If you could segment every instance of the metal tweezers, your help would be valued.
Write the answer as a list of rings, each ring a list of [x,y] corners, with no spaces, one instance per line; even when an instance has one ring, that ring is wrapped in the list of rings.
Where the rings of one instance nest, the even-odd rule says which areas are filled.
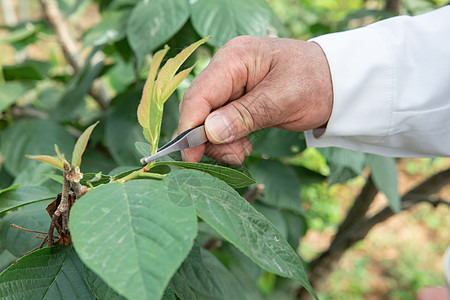
[[[139,161],[143,164],[146,164],[156,159],[176,151],[197,146],[202,144],[208,141],[205,131],[204,125],[199,125],[199,126],[189,129],[181,133],[174,138],[158,150],[155,154],[144,157]]]

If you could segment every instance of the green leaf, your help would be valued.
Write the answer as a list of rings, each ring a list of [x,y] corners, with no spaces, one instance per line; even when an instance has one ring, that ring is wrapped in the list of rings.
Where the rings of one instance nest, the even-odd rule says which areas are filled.
[[[47,155],[26,155],[27,158],[36,160],[47,163],[48,164],[60,170],[63,170],[63,167],[64,161],[63,161],[59,159],[61,158]]]
[[[371,169],[371,176],[377,189],[384,193],[388,200],[390,208],[395,212],[398,213],[401,211],[401,199],[400,195],[398,191],[398,180],[397,165],[395,159],[390,157],[384,157],[372,154],[368,154],[368,164]]]
[[[84,265],[83,266],[83,271],[85,279],[88,285],[92,291],[95,295],[97,299],[120,300],[127,300],[116,292],[109,286],[97,275],[94,272]]]
[[[258,155],[273,158],[279,158],[291,156],[302,151],[306,148],[306,143],[302,133],[275,128],[265,128],[251,134],[250,139],[252,142],[252,155]]]
[[[20,98],[24,95],[27,89],[24,85],[18,82],[6,82],[1,84],[0,87],[0,113],[1,113],[7,109],[7,108],[13,104]]]
[[[83,174],[83,177],[80,182],[83,185],[88,186],[90,185],[87,183],[93,184],[91,185],[95,187],[102,184],[106,184],[112,181],[112,177],[107,175],[101,174],[101,172],[99,173],[87,173]]]
[[[29,119],[24,119],[8,127],[3,133],[1,139],[0,150],[5,160],[4,165],[8,172],[16,177],[25,167],[33,162],[26,158],[25,155],[37,155],[50,154],[54,153],[54,145],[59,144],[63,153],[70,153],[75,145],[72,137],[64,128],[53,121],[49,120]]]
[[[113,158],[118,165],[135,166],[140,165],[139,161],[141,156],[134,147],[136,141],[146,142],[142,134],[142,128],[137,121],[136,112],[139,96],[137,92],[129,92],[119,96],[116,100],[116,104],[112,107],[112,111],[107,117],[105,121],[105,142]]]
[[[118,183],[112,183],[98,187],[77,200],[71,211],[70,228],[73,242],[76,250],[83,262],[109,285],[120,294],[130,299],[156,299],[162,296],[170,279],[189,252],[197,232],[197,219],[192,202],[186,201],[175,191],[170,194],[176,200],[172,203],[166,184],[162,181],[134,180],[124,184]]]
[[[15,185],[12,185],[6,188],[0,190],[0,194],[10,191],[11,191],[18,188],[21,185],[17,184],[13,184]]]
[[[339,148],[332,147],[328,148],[322,148],[318,149],[320,153],[324,156],[330,168],[329,184],[344,182],[361,174],[364,169],[366,165],[366,154],[360,152]]]
[[[183,0],[152,0],[139,2],[134,8],[128,20],[126,31],[128,40],[137,58],[138,66],[142,65],[145,55],[149,54],[168,40],[180,29],[189,17],[189,10],[187,1]]]
[[[265,203],[275,207],[292,210],[300,214],[304,212],[301,206],[300,191],[300,181],[293,167],[274,160],[263,160],[249,167],[251,173],[259,184],[264,184],[264,191],[263,189],[264,196],[259,197],[260,200]]]
[[[270,24],[271,16],[271,11],[267,4],[264,0],[198,0],[196,1],[190,1],[191,18],[194,28],[203,36],[212,35],[209,43],[217,47],[223,46],[228,40],[239,35],[257,35],[262,36],[266,35]]]
[[[47,188],[39,186],[19,186],[18,188],[0,194],[0,215],[8,211],[19,207],[25,205],[54,198],[56,196],[47,189]]]
[[[45,79],[51,67],[51,64],[43,61],[28,60],[20,64],[12,65],[7,65],[3,66],[3,76],[6,81],[15,80],[41,80]]]
[[[73,151],[72,158],[72,165],[79,166],[80,166],[82,160],[82,156],[85,150],[91,134],[93,130],[99,122],[98,120],[96,123],[88,127],[79,138],[76,143]]]
[[[179,161],[171,161],[167,162],[158,162],[154,164],[154,166],[163,165],[168,165],[173,166],[184,169],[189,169],[198,170],[209,174],[224,181],[229,185],[234,188],[240,188],[248,186],[255,183],[255,180],[245,174],[233,169],[221,166],[202,163],[194,163]]]
[[[234,245],[261,267],[278,275],[294,279],[301,283],[310,293],[315,294],[309,283],[301,261],[297,254],[274,226],[234,190],[222,181],[210,175],[194,170],[178,170],[166,176],[164,181],[168,183],[171,190],[182,191],[185,196],[193,201],[199,217],[209,224],[227,240]]]
[[[130,9],[122,9],[121,10],[108,12],[103,15],[102,21],[95,26],[89,30],[84,38],[83,48],[91,46],[97,46],[115,42],[120,40],[125,37],[126,29],[126,24],[131,11]]]
[[[0,240],[4,247],[6,249],[12,254],[17,257],[22,257],[25,253],[30,251],[41,244],[42,240],[36,238],[36,233],[27,232],[11,227],[10,224],[15,224],[22,227],[43,232],[47,232],[50,224],[50,218],[45,208],[52,200],[45,200],[47,201],[38,202],[27,205],[11,212],[5,215],[0,218]]]
[[[77,255],[72,247],[64,246],[57,246],[38,250],[22,258],[1,273],[0,278],[0,298],[7,299],[93,299],[94,298],[84,280],[82,273],[82,265]]]
[[[104,66],[103,60],[95,64],[92,63],[92,59],[101,47],[96,47],[91,51],[79,73],[76,74],[66,86],[65,91],[56,106],[52,112],[53,118],[66,121],[69,119],[73,119],[77,116],[73,113],[85,104],[84,98],[89,91],[95,79],[98,77]],[[81,114],[85,114],[84,110]]]
[[[43,26],[40,24],[34,24],[27,22],[27,24],[22,24],[18,26],[16,26],[12,31],[11,30],[7,36],[0,38],[0,42],[3,43],[8,44],[12,44],[25,41],[33,36],[42,29]]]
[[[172,279],[172,283],[175,288],[175,292],[179,298],[184,299],[184,294],[195,295],[195,298],[200,300],[217,299],[246,299],[242,297],[245,293],[244,289],[226,267],[213,255],[207,251],[203,251],[198,246],[194,246],[189,255],[177,272],[177,276]]]

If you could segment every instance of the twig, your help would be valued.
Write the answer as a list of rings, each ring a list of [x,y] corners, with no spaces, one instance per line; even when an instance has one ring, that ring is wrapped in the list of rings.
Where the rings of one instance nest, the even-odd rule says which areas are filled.
[[[62,216],[62,232],[68,232],[69,228],[68,227],[69,212],[68,205],[68,200],[70,188],[70,182],[67,178],[68,175],[70,171],[70,167],[69,163],[65,160],[64,165],[63,182],[63,186],[61,198],[61,201],[57,209],[61,214]],[[55,213],[56,215],[56,210]]]
[[[42,234],[46,235],[47,234],[46,232],[42,232],[28,229],[17,225],[15,224],[10,224],[11,227],[17,229],[24,231],[33,233]]]

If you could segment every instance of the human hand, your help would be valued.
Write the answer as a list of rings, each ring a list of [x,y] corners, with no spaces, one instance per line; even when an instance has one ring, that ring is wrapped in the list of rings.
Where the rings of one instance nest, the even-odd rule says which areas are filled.
[[[179,132],[183,131],[204,123],[209,142],[191,149],[185,149],[183,155],[185,161],[198,162],[204,153],[217,160],[232,164],[241,164],[246,156],[251,153],[251,144],[246,135],[256,130],[266,127],[274,127],[297,131],[303,131],[325,126],[331,114],[333,95],[331,77],[326,57],[319,45],[314,43],[288,39],[262,37],[242,36],[231,40],[217,52],[207,67],[195,79],[185,93],[180,108]]]

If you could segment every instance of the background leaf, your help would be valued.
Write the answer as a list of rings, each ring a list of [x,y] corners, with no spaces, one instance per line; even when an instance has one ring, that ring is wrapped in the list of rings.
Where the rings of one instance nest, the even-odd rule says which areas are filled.
[[[384,157],[372,154],[368,154],[368,164],[371,169],[371,176],[377,189],[384,193],[388,200],[390,208],[396,213],[400,212],[401,208],[401,199],[400,195],[398,191],[398,184],[397,165],[395,159],[390,157]]]
[[[97,46],[118,41],[125,37],[126,29],[126,23],[131,12],[131,9],[123,9],[116,11],[109,12],[104,15],[101,22],[99,23],[91,29],[89,31],[85,36],[83,40],[83,47]]]
[[[140,165],[139,161],[141,156],[135,148],[135,142],[137,141],[146,142],[142,134],[142,128],[137,121],[136,110],[138,106],[138,102],[139,96],[138,92],[128,92],[118,96],[115,100],[115,104],[112,108],[111,112],[105,120],[105,142],[114,160],[118,165],[127,166],[138,166]]]
[[[90,291],[84,280],[82,272],[82,265],[77,255],[71,246],[57,246],[38,250],[22,258],[0,274],[0,297],[8,299],[74,299],[95,299]],[[46,276],[41,275],[46,274]]]
[[[25,85],[22,84],[18,82],[5,82],[0,85],[0,113],[1,113],[5,110],[11,105],[15,103],[18,99],[24,95],[27,89],[26,89]]]
[[[199,0],[195,1],[190,1],[191,17],[192,23],[195,29],[203,36],[211,35],[209,43],[217,47],[223,46],[228,40],[239,35],[258,35],[262,36],[267,35],[269,24],[271,17],[271,11],[267,4],[264,0]]]
[[[0,194],[0,214],[4,213],[8,211],[30,203],[37,202],[50,199],[57,196],[51,192],[47,188],[40,186],[21,186],[13,190],[5,192]]]
[[[273,206],[291,210],[301,214],[303,210],[301,206],[300,191],[300,181],[293,167],[274,160],[261,160],[260,162],[249,167],[250,171],[255,177],[256,182],[259,184],[264,184],[263,196],[258,198],[263,202]]]
[[[193,244],[193,240],[197,233],[197,220],[194,208],[190,202],[170,201],[166,184],[162,181],[136,180],[124,184],[114,183],[101,186],[91,191],[77,201],[71,211],[70,228],[74,245],[83,262],[116,291],[128,298],[135,299],[159,298],[163,293],[170,279],[189,252]]]
[[[33,162],[24,156],[28,154],[31,155],[54,154],[54,145],[58,144],[63,153],[70,153],[74,146],[74,140],[64,128],[53,121],[49,120],[29,119],[24,119],[7,128],[1,136],[0,152],[4,157],[4,165],[8,172],[15,176],[19,174],[21,170]]]
[[[153,0],[139,2],[134,8],[128,22],[126,31],[128,40],[136,56],[138,62],[138,66],[142,65],[145,55],[149,54],[164,43],[180,29],[189,17],[189,11],[187,1],[183,0]]]
[[[10,212],[0,218],[0,240],[4,247],[6,249],[17,258],[22,257],[25,253],[30,251],[41,244],[42,240],[35,238],[36,233],[26,232],[15,228],[11,228],[10,224],[15,224],[22,227],[38,231],[47,232],[49,228],[50,218],[45,208],[52,201],[50,200],[30,204]]]

